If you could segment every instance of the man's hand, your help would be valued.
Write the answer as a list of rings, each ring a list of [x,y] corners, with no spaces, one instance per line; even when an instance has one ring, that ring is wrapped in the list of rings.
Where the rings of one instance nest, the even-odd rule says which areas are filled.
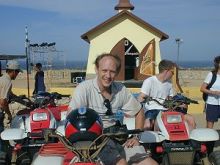
[[[133,148],[131,147],[136,146],[140,144],[138,138],[134,137],[132,138],[127,140],[124,144],[124,146],[126,146],[128,148]]]
[[[220,96],[220,91],[211,91],[211,94],[215,95]]]
[[[8,124],[10,124],[12,120],[12,116],[11,113],[7,113],[8,119],[7,125]]]
[[[188,105],[186,104],[182,104],[180,105],[179,106],[179,107],[184,108],[188,108]]]

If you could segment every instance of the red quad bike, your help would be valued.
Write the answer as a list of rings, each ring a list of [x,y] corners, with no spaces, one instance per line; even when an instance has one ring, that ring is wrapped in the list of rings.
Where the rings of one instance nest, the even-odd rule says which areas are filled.
[[[212,151],[214,146],[215,141],[219,140],[219,136],[216,130],[205,128],[197,128],[190,131],[188,125],[184,119],[184,114],[176,111],[178,106],[182,104],[198,103],[180,94],[178,94],[169,100],[164,100],[164,103],[162,104],[155,99],[151,98],[146,98],[146,102],[150,101],[154,101],[169,109],[166,111],[161,111],[158,115],[156,119],[159,129],[159,131],[146,131],[141,133],[140,140],[146,147],[150,149],[153,158],[163,165],[208,165],[210,164],[208,156]]]
[[[100,117],[94,110],[87,108],[81,108],[71,112],[67,118],[67,122],[65,126],[65,136],[56,130],[47,129],[44,133],[45,139],[52,138],[56,138],[60,140],[56,143],[48,143],[43,145],[39,151],[35,156],[33,160],[32,165],[52,164],[55,165],[103,165],[98,155],[103,147],[105,146],[109,139],[113,139],[117,140],[122,143],[126,140],[129,134],[137,134],[141,132],[141,130],[127,130],[127,126],[119,124],[121,122],[116,122],[117,124],[103,130],[102,122]]]
[[[69,97],[69,95],[62,95],[58,93],[52,93],[44,92],[34,96],[33,101],[23,96],[12,98],[12,102],[17,102],[25,106],[26,108],[21,110],[17,112],[16,116],[12,120],[10,128],[6,129],[2,132],[1,137],[4,140],[9,140],[10,146],[8,149],[9,160],[6,161],[12,164],[23,165],[30,164],[33,156],[45,142],[42,134],[42,130],[49,128],[56,129],[58,126],[63,124],[68,109],[68,105],[59,105],[55,103],[64,97]],[[18,134],[23,137],[18,137],[17,133]],[[54,141],[54,138],[49,140]]]

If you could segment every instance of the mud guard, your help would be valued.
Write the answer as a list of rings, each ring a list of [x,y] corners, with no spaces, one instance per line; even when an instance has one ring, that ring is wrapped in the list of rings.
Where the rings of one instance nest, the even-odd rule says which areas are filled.
[[[27,137],[27,134],[24,129],[12,128],[8,129],[5,129],[1,134],[1,138],[4,140],[19,140],[23,139]]]
[[[63,124],[61,125],[59,125],[56,130],[58,131],[56,132],[58,132],[64,136],[65,136],[65,125]]]
[[[146,131],[140,134],[140,142],[145,143],[157,143],[161,142],[165,140],[165,137],[164,136],[159,133],[161,132],[150,131]]]
[[[38,155],[33,161],[31,165],[38,165],[47,164],[58,165],[62,165],[63,163],[64,157],[60,156],[52,156],[54,155],[50,156],[44,156]]]
[[[135,128],[135,117],[124,117],[123,121],[123,125],[124,124],[127,126],[128,130],[136,129]]]
[[[217,131],[209,128],[197,128],[193,130],[190,133],[190,139],[196,140],[202,142],[212,141],[216,141],[219,140],[219,135]]]

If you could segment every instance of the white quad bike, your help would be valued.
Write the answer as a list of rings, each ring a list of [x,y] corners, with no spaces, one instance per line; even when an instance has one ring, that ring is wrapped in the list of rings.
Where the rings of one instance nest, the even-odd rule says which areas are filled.
[[[140,140],[151,152],[153,158],[163,165],[201,165],[208,165],[212,163],[214,165],[219,165],[220,161],[209,161],[208,156],[212,151],[215,143],[219,138],[218,132],[215,130],[207,128],[196,128],[190,131],[187,123],[184,119],[184,114],[180,112],[175,111],[179,105],[184,104],[197,103],[197,102],[179,94],[178,94],[169,100],[164,100],[164,103],[162,104],[155,99],[151,98],[147,98],[146,102],[150,101],[154,101],[169,109],[166,111],[160,111],[156,119],[156,123],[157,123],[160,131],[146,131],[141,133]],[[217,154],[210,154],[210,158],[215,159]]]
[[[164,106],[169,107],[169,110],[165,112],[161,112],[156,119],[160,130],[158,131],[145,131],[140,133],[140,141],[151,153],[153,158],[163,165],[192,165],[201,164],[206,165],[210,164],[208,156],[211,151],[213,147],[213,143],[219,139],[219,136],[216,130],[204,128],[197,128],[189,132],[189,128],[187,124],[184,120],[183,114],[174,111],[176,106],[183,103],[187,104],[196,102],[185,97],[181,97],[176,99],[164,101]],[[36,155],[32,164],[37,165],[51,163],[59,165],[94,165],[97,163],[91,162],[75,162],[74,164],[75,159],[73,159],[74,152],[75,148],[69,145],[62,145],[58,142],[59,143],[52,143],[46,144],[41,147],[40,154]],[[25,139],[28,135],[24,130],[20,129],[16,129],[17,133],[12,135],[15,137],[9,137],[13,131],[9,130],[1,135],[3,139],[7,140],[11,138],[12,139]],[[129,130],[134,129],[134,118],[124,118],[124,122],[127,126]],[[64,133],[64,129],[63,124],[57,128],[56,132],[61,132],[60,136],[62,136],[59,141],[62,141]],[[213,165],[218,165],[218,163],[214,163]],[[51,134],[54,138],[54,133]],[[48,151],[45,156],[45,151]],[[92,145],[88,146],[91,147]]]
[[[70,118],[75,118],[74,122],[76,127],[70,127],[74,129],[72,131],[80,134],[80,136],[76,135],[78,139],[73,142],[72,143],[70,138],[65,137],[65,125],[60,126],[56,129],[44,129],[43,133],[44,139],[48,142],[42,145],[38,153],[36,153],[31,164],[34,165],[52,164],[55,165],[103,165],[101,161],[97,156],[101,150],[105,145],[109,139],[114,139],[123,144],[125,142],[129,135],[134,134],[138,134],[144,130],[136,129],[128,130],[126,126],[121,124],[120,121],[116,121],[115,124],[103,130],[98,137],[91,141],[90,135],[91,136],[95,135],[89,132],[94,132],[100,126],[97,126],[97,120],[100,120],[100,115],[96,119],[88,111],[85,113],[81,113],[83,112],[79,110],[78,115],[73,114]],[[12,139],[24,139],[29,135],[22,129],[15,129],[13,130],[8,130],[4,131],[1,135],[3,139],[8,139],[14,130],[17,133],[13,135]],[[59,140],[57,142],[53,142],[49,141],[50,138],[54,138]],[[90,127],[86,126],[91,125],[87,123],[95,123]],[[110,118],[114,121],[114,116]],[[84,140],[88,138],[90,140]]]
[[[53,93],[43,92],[34,96],[33,101],[24,96],[19,96],[12,98],[12,102],[16,102],[22,104],[23,109],[20,109],[12,120],[10,127],[6,129],[2,132],[3,136],[5,132],[8,132],[7,137],[2,137],[3,140],[9,140],[9,146],[7,150],[7,157],[4,164],[7,164],[6,162],[11,162],[9,164],[26,165],[30,164],[33,156],[45,142],[42,133],[43,129],[51,128],[56,129],[63,122],[66,117],[68,106],[67,104],[60,105],[56,104],[58,100],[62,99],[64,97],[69,97],[69,95],[62,95],[58,93]],[[24,137],[22,138],[16,138],[17,134]],[[23,136],[24,134],[27,136]]]

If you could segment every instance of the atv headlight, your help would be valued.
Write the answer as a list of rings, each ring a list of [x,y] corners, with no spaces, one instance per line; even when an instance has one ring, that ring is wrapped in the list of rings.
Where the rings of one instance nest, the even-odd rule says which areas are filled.
[[[34,113],[33,116],[33,121],[38,121],[47,120],[47,113]]]
[[[167,118],[167,123],[177,123],[182,122],[182,120],[181,115],[168,115]]]

